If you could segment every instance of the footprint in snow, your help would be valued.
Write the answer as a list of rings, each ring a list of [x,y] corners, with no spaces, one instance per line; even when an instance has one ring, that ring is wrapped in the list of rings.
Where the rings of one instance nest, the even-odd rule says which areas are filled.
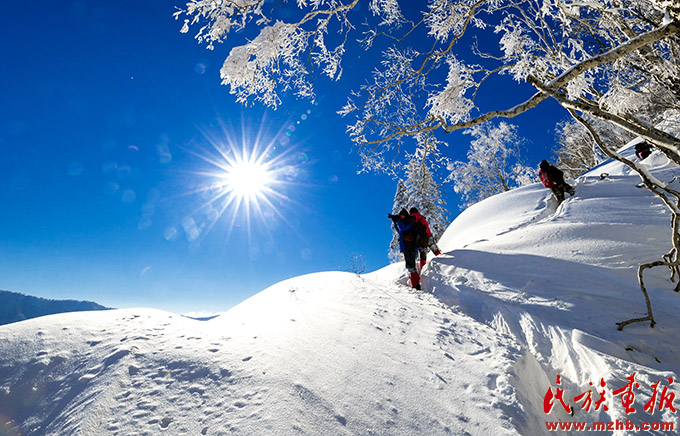
[[[488,374],[487,386],[490,390],[494,390],[498,387],[497,382],[498,375],[496,374],[490,374],[489,376]]]
[[[120,349],[108,355],[104,360],[102,364],[106,367],[110,366],[115,363],[117,362],[129,354],[130,354],[130,350],[126,349]]]
[[[489,347],[485,347],[483,348],[468,354],[471,356],[476,356],[482,354],[487,354],[491,352],[490,348]]]
[[[469,280],[467,277],[463,276],[456,276],[454,279],[454,284],[464,284],[470,281]]]

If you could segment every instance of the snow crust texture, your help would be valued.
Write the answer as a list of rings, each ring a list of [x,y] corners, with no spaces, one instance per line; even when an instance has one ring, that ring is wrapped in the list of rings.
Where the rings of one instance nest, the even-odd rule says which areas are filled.
[[[680,330],[674,321],[680,302],[666,271],[652,269],[646,277],[658,325],[634,324],[619,333],[615,323],[644,312],[644,302],[635,277],[637,264],[657,259],[668,249],[670,215],[652,195],[636,186],[640,180],[617,163],[608,162],[573,181],[577,194],[557,207],[544,187],[531,185],[487,199],[460,214],[439,242],[444,254],[430,259],[423,272],[423,293],[407,288],[403,265],[394,264],[367,275],[329,272],[294,278],[267,289],[215,319],[202,322],[151,309],[133,309],[53,315],[0,327],[0,436],[87,435],[547,435],[545,421],[578,422],[677,422],[676,415],[666,408],[651,415],[641,409],[652,394],[652,384],[660,380],[676,379],[680,362],[677,346]],[[585,411],[572,400],[575,395],[594,388],[601,379],[607,381],[607,409]],[[556,387],[557,375],[575,411],[573,417],[557,405],[548,416],[543,409],[547,391]],[[644,162],[656,178],[672,184],[680,170],[656,152]],[[625,413],[620,398],[611,395],[634,373],[638,384],[635,414]],[[615,429],[601,434],[629,434]],[[676,434],[665,430],[645,434]]]
[[[378,435],[413,434],[447,435],[466,429],[471,434],[517,434],[512,424],[514,393],[506,374],[516,356],[507,337],[446,307],[433,296],[416,293],[403,286],[382,284],[347,273],[325,273],[294,279],[272,287],[218,319],[202,323],[159,311],[144,309],[53,316],[3,327],[0,343],[0,408],[8,434],[72,435],[131,434],[249,434],[371,434]]]

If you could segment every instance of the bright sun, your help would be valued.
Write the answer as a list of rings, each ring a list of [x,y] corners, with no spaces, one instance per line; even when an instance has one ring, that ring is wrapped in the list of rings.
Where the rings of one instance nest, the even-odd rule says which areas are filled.
[[[273,182],[274,178],[273,174],[266,163],[237,159],[236,161],[232,162],[225,168],[224,181],[224,187],[235,196],[241,199],[247,199],[252,200],[263,195],[269,188],[269,184]]]
[[[241,141],[235,141],[227,135],[227,140],[207,140],[214,150],[186,150],[210,166],[195,173],[203,181],[195,185],[190,194],[197,194],[200,202],[192,213],[183,220],[182,226],[192,241],[204,237],[219,222],[224,222],[229,234],[235,229],[245,230],[250,238],[253,224],[257,223],[259,228],[269,230],[281,224],[288,224],[288,219],[281,209],[296,202],[289,196],[298,184],[297,179],[297,164],[290,156],[294,149],[290,146],[281,151],[273,142],[263,144],[259,135],[252,140],[244,136]]]

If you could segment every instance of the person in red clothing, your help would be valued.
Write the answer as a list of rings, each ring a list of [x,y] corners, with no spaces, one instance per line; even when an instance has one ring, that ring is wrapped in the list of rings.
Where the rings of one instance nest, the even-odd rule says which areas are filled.
[[[399,236],[400,251],[403,253],[406,267],[409,275],[409,280],[413,288],[421,291],[420,277],[416,263],[418,253],[417,240],[417,225],[414,217],[409,214],[403,207],[398,215],[388,214],[388,218],[392,219],[395,228]]]
[[[429,248],[435,255],[442,254],[434,239],[428,223],[424,216],[420,214],[416,208],[412,207],[409,212],[411,216],[415,218],[417,228],[421,229],[419,237],[417,242],[419,254],[419,270],[426,264],[427,252]]]
[[[566,192],[573,196],[575,193],[575,189],[564,181],[563,172],[545,160],[541,160],[539,175],[544,186],[552,191],[559,204],[564,200]]]
[[[652,150],[652,146],[647,142],[643,140],[642,142],[639,142],[635,144],[635,153],[636,155],[639,159],[641,161],[645,159],[651,154]]]

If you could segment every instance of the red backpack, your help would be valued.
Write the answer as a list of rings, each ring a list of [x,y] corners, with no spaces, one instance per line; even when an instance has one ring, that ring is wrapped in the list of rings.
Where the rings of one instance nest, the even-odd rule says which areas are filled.
[[[539,175],[543,184],[546,188],[552,188],[556,186],[556,184],[551,178],[548,171],[544,172],[545,171],[539,171]]]

